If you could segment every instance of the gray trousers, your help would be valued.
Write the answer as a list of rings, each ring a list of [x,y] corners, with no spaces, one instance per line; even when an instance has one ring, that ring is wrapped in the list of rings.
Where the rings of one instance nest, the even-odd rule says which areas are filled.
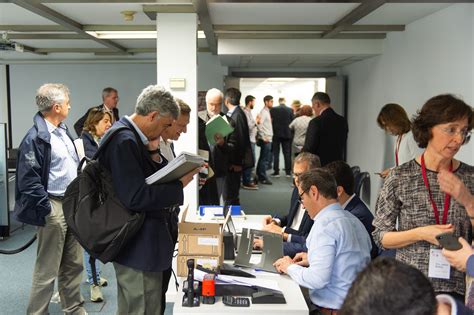
[[[51,212],[46,218],[46,226],[38,228],[37,234],[38,240],[37,254],[29,303],[27,310],[27,314],[48,314],[48,308],[53,292],[55,279],[58,278],[58,286],[62,307],[65,314],[86,314],[83,305],[84,301],[80,293],[80,286],[82,278],[83,265],[82,262],[82,249],[71,232],[67,227],[63,213],[61,201],[50,199],[51,205]]]
[[[118,297],[117,295],[118,308],[117,315],[153,315],[161,313],[163,272],[149,272],[137,270],[114,262],[113,264],[116,272]]]

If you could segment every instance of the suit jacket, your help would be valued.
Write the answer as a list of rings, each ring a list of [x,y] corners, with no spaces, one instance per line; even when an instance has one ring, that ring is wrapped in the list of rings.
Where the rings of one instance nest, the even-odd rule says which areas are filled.
[[[378,256],[378,248],[375,243],[372,236],[372,232],[374,228],[372,224],[374,217],[363,201],[357,196],[354,197],[347,205],[344,210],[348,211],[355,216],[361,221],[368,233],[370,237],[372,245],[371,255],[372,259]]]
[[[213,177],[207,180],[205,184],[203,185],[199,191],[199,205],[219,205],[219,200],[218,196],[216,179],[217,173],[217,168],[215,164],[215,157],[214,150],[211,151],[209,144],[205,135],[205,131],[206,123],[209,118],[207,112],[208,111],[202,111],[198,113],[198,139],[199,141],[198,146],[200,150],[209,151],[209,159],[208,163],[209,165],[215,173]],[[227,167],[225,167],[224,170],[225,171]]]
[[[74,127],[76,134],[80,137],[82,133],[84,124],[91,109],[92,110],[94,108],[98,108],[102,110],[103,110],[104,106],[104,104],[101,104],[101,105],[89,108],[87,112],[82,117],[78,119],[74,125]],[[118,108],[114,108],[113,110],[114,122],[118,121],[120,119],[119,117],[119,113]]]
[[[292,225],[292,224],[295,217],[300,206],[299,199],[298,189],[295,187],[292,194],[290,207],[287,216],[276,216],[280,221],[282,227],[286,225],[285,232],[291,235],[291,242],[285,242],[283,247],[285,256],[293,257],[299,252],[306,252],[307,250],[305,243],[306,238],[310,231],[313,224],[313,220],[309,216],[305,210],[303,218],[299,227],[297,231],[288,227]]]
[[[230,123],[234,130],[233,132],[228,135],[226,142],[222,149],[227,153],[229,165],[238,165],[244,168],[253,167],[254,163],[253,156],[251,148],[247,118],[240,106],[237,106],[232,113]]]
[[[290,108],[283,104],[279,104],[281,105],[271,108],[270,113],[272,120],[273,136],[278,138],[287,139],[291,139],[291,131],[289,125],[294,117],[293,111]]]
[[[302,151],[312,153],[318,155],[323,166],[333,161],[339,160],[343,160],[346,147],[348,128],[347,122],[345,118],[339,115],[331,108],[327,108],[321,115],[311,120],[309,124],[304,145]]]
[[[160,164],[153,161],[142,142],[136,135],[131,124],[124,118],[113,126],[127,126],[132,130],[124,130],[116,134],[101,154],[98,161],[110,172],[116,195],[122,204],[132,211],[145,213],[145,220],[140,229],[114,260],[122,265],[143,271],[156,272],[164,271],[171,267],[174,245],[172,233],[178,228],[172,226],[176,223],[169,210],[183,203],[183,187],[179,180],[164,184],[149,185],[145,183],[145,178],[165,166],[166,160]]]

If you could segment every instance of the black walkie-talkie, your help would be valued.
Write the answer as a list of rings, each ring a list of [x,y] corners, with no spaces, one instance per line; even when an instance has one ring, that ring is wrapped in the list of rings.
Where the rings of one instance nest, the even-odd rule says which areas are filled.
[[[194,259],[188,259],[187,262],[188,272],[187,281],[186,279],[187,285],[186,292],[184,296],[183,297],[182,306],[189,307],[199,306],[200,304],[199,295],[198,297],[195,293],[194,286],[194,266],[195,262]]]

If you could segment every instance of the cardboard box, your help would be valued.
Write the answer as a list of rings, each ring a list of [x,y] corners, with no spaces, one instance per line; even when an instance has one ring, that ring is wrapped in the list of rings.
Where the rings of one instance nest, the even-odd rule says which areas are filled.
[[[210,222],[185,222],[187,211],[185,208],[181,221],[178,225],[179,232],[178,237],[178,254],[184,256],[213,256],[222,257],[224,252],[223,249],[223,228],[227,222],[229,215],[224,221]]]
[[[177,277],[187,277],[188,272],[187,263],[188,259],[195,259],[195,266],[198,264],[208,269],[214,270],[223,263],[223,256],[197,256],[177,255]]]

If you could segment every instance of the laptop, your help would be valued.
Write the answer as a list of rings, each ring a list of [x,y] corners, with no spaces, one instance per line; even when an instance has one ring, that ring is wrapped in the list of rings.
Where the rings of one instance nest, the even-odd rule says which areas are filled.
[[[233,235],[234,239],[234,248],[236,253],[238,253],[239,246],[241,238],[241,233],[237,233],[234,223],[232,219],[232,215],[229,215],[226,226],[227,226],[228,233],[229,232]],[[262,250],[260,249],[252,249],[252,254],[262,254]]]

